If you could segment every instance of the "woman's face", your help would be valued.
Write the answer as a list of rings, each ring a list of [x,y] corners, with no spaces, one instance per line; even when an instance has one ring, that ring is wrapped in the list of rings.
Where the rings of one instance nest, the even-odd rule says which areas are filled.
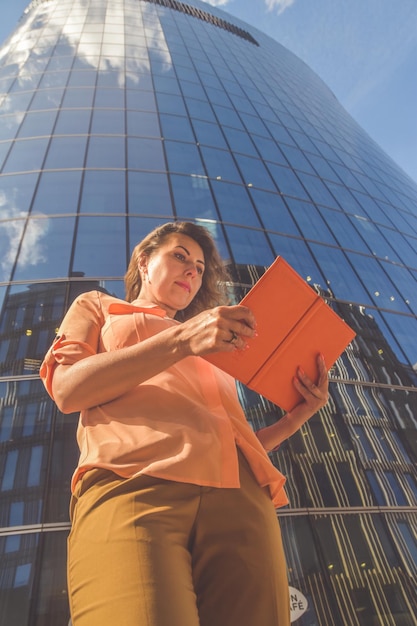
[[[185,309],[191,302],[201,287],[205,261],[203,250],[197,242],[189,236],[178,233],[172,233],[162,245],[149,256],[143,255],[139,262],[139,268],[141,272],[142,282],[139,298],[145,299],[161,306],[170,317],[174,317],[177,311]]]

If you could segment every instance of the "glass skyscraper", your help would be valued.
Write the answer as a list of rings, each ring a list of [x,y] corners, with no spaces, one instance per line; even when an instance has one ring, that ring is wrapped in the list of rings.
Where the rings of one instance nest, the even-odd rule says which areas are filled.
[[[70,478],[77,459],[75,436],[77,416],[59,413],[38,379],[38,367],[70,302],[81,292],[97,288],[123,298],[123,277],[133,245],[156,224],[178,219],[192,220],[209,228],[233,274],[238,299],[279,254],[356,330],[356,338],[331,370],[330,403],[270,457],[287,477],[290,506],[279,511],[288,562],[293,621],[301,626],[413,626],[417,618],[417,185],[394,164],[347,114],[329,89],[305,64],[271,38],[222,11],[198,0],[34,0],[0,51],[0,623],[9,626],[64,626],[69,622],[65,569]],[[240,385],[239,394],[254,430],[279,418],[282,410]]]

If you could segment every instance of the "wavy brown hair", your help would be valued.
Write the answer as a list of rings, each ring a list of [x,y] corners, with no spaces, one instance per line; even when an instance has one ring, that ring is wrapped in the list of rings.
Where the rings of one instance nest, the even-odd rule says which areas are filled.
[[[126,293],[126,301],[131,302],[139,296],[142,283],[139,267],[139,260],[142,255],[150,256],[163,245],[172,234],[181,234],[189,236],[202,248],[204,254],[205,268],[202,278],[201,288],[187,308],[177,313],[176,319],[184,321],[202,311],[212,307],[228,303],[227,284],[230,278],[211,235],[207,229],[191,222],[170,222],[156,228],[151,232],[139,243],[135,247],[132,253],[128,268],[124,278]]]

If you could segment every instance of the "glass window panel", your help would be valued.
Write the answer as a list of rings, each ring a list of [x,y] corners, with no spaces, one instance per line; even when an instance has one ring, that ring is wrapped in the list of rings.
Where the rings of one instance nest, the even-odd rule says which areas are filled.
[[[241,112],[240,116],[245,126],[249,133],[251,133],[265,137],[269,137],[269,133],[264,123],[259,117],[251,115]]]
[[[157,93],[156,96],[158,107],[159,112],[162,113],[175,114],[180,115],[184,117],[187,115],[185,106],[183,98],[181,96],[173,95],[162,93]]]
[[[0,142],[0,170],[1,170],[7,154],[9,150],[11,143],[10,141],[2,141],[4,142]]]
[[[3,169],[3,173],[36,170],[41,169],[49,139],[45,138],[38,139],[28,139],[15,141],[9,154]]]
[[[117,89],[97,88],[96,91],[94,104],[98,109],[99,107],[106,108],[118,108],[123,109],[125,105],[125,98],[123,89]]]
[[[73,57],[70,55],[66,56],[55,56],[50,59],[48,66],[48,70],[52,71],[55,70],[61,70],[70,69],[73,63]]]
[[[92,136],[90,139],[88,149],[86,166],[90,168],[125,168],[125,137],[108,136],[104,137],[100,136]]]
[[[193,218],[199,217],[205,219],[218,219],[218,215],[214,204],[212,195],[207,178],[202,176],[187,176],[171,175],[171,181],[177,216]]]
[[[182,86],[183,82],[190,81],[195,85],[200,85],[200,80],[198,74],[195,70],[190,67],[185,67],[180,64],[175,63],[176,73],[180,80]],[[172,53],[172,47],[171,50]]]
[[[294,141],[284,126],[275,123],[270,121],[266,121],[265,123],[270,132],[272,136],[277,142],[280,146],[282,144],[295,145]]]
[[[314,202],[332,207],[337,206],[337,204],[335,200],[328,190],[324,183],[320,179],[315,176],[311,176],[303,172],[299,172],[298,175],[300,179],[310,196]]]
[[[352,172],[347,168],[334,162],[333,167],[341,180],[348,188],[352,188],[353,190],[364,191],[362,186]]]
[[[413,317],[398,315],[391,313],[383,312],[381,315],[393,334],[396,340],[408,358],[411,365],[414,366],[417,361],[417,320]],[[391,346],[394,350],[394,347],[391,343]]]
[[[335,245],[336,242],[326,224],[322,219],[317,209],[313,204],[304,202],[291,198],[287,198],[287,203],[291,214],[299,226],[303,234],[306,238],[324,242]]]
[[[2,259],[0,265],[0,279],[4,281],[10,280],[10,276],[14,265],[24,227],[26,221],[14,219],[12,220],[8,220],[0,223],[0,248],[2,251]]]
[[[408,550],[412,560],[413,564],[413,569],[416,573],[417,569],[417,541],[415,531],[412,531],[410,525],[408,521],[398,521],[398,528],[402,536],[402,538]]]
[[[132,172],[128,171],[128,191],[129,213],[158,214],[172,216],[172,206],[167,178],[166,174],[152,173]]]
[[[223,135],[220,129],[217,125],[207,122],[199,120],[194,120],[193,124],[197,139],[200,144],[203,144],[217,147],[227,149],[227,145]]]
[[[16,526],[24,524],[24,501],[19,502],[12,502],[10,506],[9,521],[10,526]]]
[[[323,207],[319,207],[319,211],[323,217],[327,225],[332,231],[339,245],[346,248],[364,252],[369,254],[370,250],[363,239],[357,232],[348,216],[344,213]]]
[[[201,100],[191,99],[193,98],[187,98],[186,101],[187,107],[191,118],[201,119],[215,123],[216,119],[210,104]]]
[[[296,225],[281,196],[277,193],[272,193],[251,188],[249,192],[252,197],[264,225],[267,229],[279,232],[293,234],[299,236],[300,232]]]
[[[130,247],[132,251],[134,247],[138,242],[142,241],[144,237],[148,235],[152,230],[158,226],[162,225],[167,220],[164,218],[154,218],[144,217],[129,217],[128,223]]]
[[[155,112],[156,110],[156,104],[154,95],[151,91],[127,90],[126,93],[126,105],[128,109],[135,110]]]
[[[205,175],[205,173],[198,148],[194,145],[166,140],[164,143],[167,155],[168,167],[171,172],[182,172],[188,174],[201,175]]]
[[[105,70],[101,69],[98,73],[97,82],[97,86],[100,88],[115,88],[119,89],[125,86],[125,78],[121,72],[117,69],[110,70],[105,68]],[[107,60],[102,58],[102,64],[106,64]]]
[[[65,93],[62,104],[62,108],[84,108],[91,107],[93,102],[94,92],[94,88],[68,88]]]
[[[414,313],[417,314],[417,278],[406,268],[381,261],[382,266],[397,288],[401,296],[401,297]]]
[[[13,424],[14,416],[14,407],[2,407],[0,414],[0,442],[9,441],[12,437]]]
[[[332,481],[331,481],[324,465],[320,463],[313,463],[311,468],[313,472],[316,482],[319,486],[320,492],[320,497],[322,498],[324,506],[332,507],[336,507],[340,504],[337,499],[333,485]]]
[[[82,195],[80,211],[84,213],[126,213],[126,203],[125,190],[126,184],[124,171],[91,171],[89,170],[85,172],[82,190]]]
[[[40,68],[34,67],[35,68],[27,67],[23,66],[20,75],[15,78],[17,79],[13,82],[13,76],[5,80],[5,85],[4,92],[9,91],[8,86],[12,81],[13,84],[10,89],[11,93],[20,91],[29,92],[36,89],[43,74],[37,71]],[[35,73],[30,73],[33,71]]]
[[[386,459],[389,461],[394,461],[395,459],[393,452],[387,440],[385,431],[381,428],[377,428],[374,429],[378,440],[381,447],[383,451],[382,458]]]
[[[156,92],[161,92],[171,94],[180,95],[180,91],[178,81],[174,78],[158,75],[154,74],[154,83]]]
[[[211,103],[216,106],[227,107],[231,106],[230,100],[227,94],[223,90],[217,89],[212,88],[206,85],[206,91],[208,99]],[[204,79],[202,82],[205,83]],[[203,78],[203,76],[200,77]]]
[[[328,180],[333,181],[336,183],[341,183],[338,177],[334,171],[331,166],[326,160],[319,156],[311,153],[307,155],[309,160],[320,177]]]
[[[20,112],[24,112],[28,108],[29,102],[32,100],[33,94],[32,90],[27,92],[19,93],[11,93],[6,96],[2,103],[0,111],[3,113],[13,112],[16,114]],[[39,107],[42,108],[47,108],[45,107]]]
[[[36,92],[30,105],[30,108],[32,111],[37,110],[56,109],[60,106],[62,98],[64,92],[64,88],[62,87],[60,88],[50,89],[38,91]]]
[[[317,517],[312,520],[314,530],[315,539],[312,539],[312,543],[318,546],[316,547],[321,549],[323,558],[328,570],[332,572],[332,575],[338,574],[342,574],[345,570],[341,553],[339,539],[335,535],[334,527],[332,521],[329,516],[320,516],[322,517]]]
[[[293,146],[287,146],[283,145],[282,150],[286,158],[291,166],[295,169],[311,174],[315,174],[315,173],[311,165],[302,152],[297,148]]]
[[[334,184],[328,180],[327,185],[343,211],[347,213],[351,213],[355,215],[361,215],[367,217],[365,212],[361,205],[355,199],[350,190],[345,187],[341,185]]]
[[[369,459],[376,459],[377,457],[375,452],[373,448],[370,443],[369,439],[365,430],[363,426],[359,425],[353,425],[353,429],[355,433],[356,439],[361,443],[361,448],[359,448],[359,452],[363,462]]]
[[[248,114],[248,116],[257,117],[257,112],[248,99],[245,97],[236,96],[236,95],[229,91],[229,95],[231,100],[232,100],[233,104],[237,111]]]
[[[164,156],[162,148],[162,142],[158,139],[139,139],[135,137],[128,137],[127,143],[128,155],[128,165],[129,169],[148,170],[165,170],[165,165]]]
[[[66,137],[53,137],[50,144],[47,157],[45,162],[44,169],[68,169],[81,168],[84,166],[84,162],[87,138],[86,136],[70,136]]]
[[[402,456],[406,463],[410,463],[411,464],[412,462],[408,453],[401,439],[399,434],[395,431],[391,431],[391,434],[396,444],[400,450]],[[411,490],[416,494],[417,497],[417,484],[416,488]],[[408,474],[404,474],[404,476],[408,481]],[[412,483],[409,484],[412,485]],[[415,482],[413,483],[416,484]]]
[[[94,87],[96,83],[97,74],[97,70],[75,70],[71,72],[71,74],[68,83],[68,87]]]
[[[1,177],[0,198],[0,219],[4,219],[22,217],[28,212],[31,200],[38,178],[38,174],[32,174],[5,175]],[[6,249],[2,247],[2,252]]]
[[[26,564],[17,566],[15,572],[13,588],[17,588],[26,586],[29,584],[32,566],[31,562]]]
[[[87,134],[89,130],[91,114],[91,109],[78,109],[76,110],[61,110],[59,113],[56,125],[54,131],[55,135],[66,134],[72,135],[73,134]]]
[[[135,135],[145,137],[161,137],[157,114],[149,112],[127,111],[127,125],[128,133],[131,137]]]
[[[403,476],[410,489],[412,495],[411,500],[412,503],[415,503],[417,500],[417,482],[414,478],[410,473],[404,473]],[[410,459],[407,461],[411,463]],[[407,454],[405,458],[407,459]]]
[[[14,139],[16,135],[23,118],[23,113],[19,113],[21,114],[2,116],[0,114],[0,140]]]
[[[43,446],[33,446],[31,450],[29,466],[27,484],[28,488],[29,487],[39,486],[41,481],[41,474],[43,455]]]
[[[195,139],[191,125],[187,118],[179,116],[161,114],[160,118],[162,134],[165,139],[176,140],[187,142],[195,143]]]
[[[91,69],[91,67],[99,67],[99,62],[100,60],[99,55],[99,51],[100,47],[94,44],[90,44],[87,48],[88,56],[84,56],[84,50],[80,50],[78,54],[74,59],[72,69],[76,70],[80,69],[81,70]]]
[[[67,69],[63,71],[46,71],[44,74],[42,79],[39,84],[38,89],[44,89],[61,87],[65,87],[66,83],[67,83],[69,71]]]
[[[30,137],[34,137],[51,134],[57,113],[55,110],[49,110],[51,111],[32,112],[28,112],[23,122],[19,131],[19,138]]]
[[[224,127],[223,131],[226,137],[231,150],[234,152],[246,154],[250,155],[254,157],[258,157],[258,154],[250,136],[246,133],[242,131],[232,128],[228,127]]]
[[[238,224],[243,224],[257,228],[261,227],[246,189],[242,186],[234,185],[218,181],[212,181],[212,187],[222,220]]]
[[[400,506],[405,506],[410,505],[406,497],[397,477],[393,472],[388,472],[387,470],[384,474],[394,494],[396,504]]]
[[[382,268],[380,263],[376,259],[349,252],[346,254],[365,285],[370,292],[374,302],[377,306],[404,312],[410,312],[403,299]]]
[[[213,108],[219,122],[220,126],[229,126],[240,130],[245,131],[245,127],[243,126],[242,122],[237,113],[233,110],[229,108],[221,106],[214,105]]]
[[[261,160],[238,154],[235,157],[242,174],[245,183],[250,187],[254,187],[261,188],[273,191],[276,191],[276,187],[273,182],[270,175]]]
[[[230,226],[226,226],[225,230],[234,258],[235,263],[242,264],[251,264],[263,266],[268,266],[273,262],[274,257],[269,244],[263,232]]]
[[[126,226],[124,217],[93,217],[82,216],[79,220],[74,261],[72,271],[83,272],[85,276],[107,276],[112,277],[123,276],[127,266],[125,253],[126,245]]]
[[[74,227],[74,218],[34,218],[29,219],[22,243],[14,276],[14,280],[24,280],[57,277],[67,277]]]
[[[309,200],[309,197],[296,176],[289,168],[283,167],[268,162],[268,168],[280,192],[286,195],[291,196],[298,197],[302,199]]]
[[[81,176],[81,170],[77,171],[51,172],[43,172],[37,189],[32,210],[32,215],[41,214],[59,214],[76,213],[77,209]]]
[[[404,264],[417,268],[417,240],[403,235],[397,231],[380,227],[380,229],[385,237],[390,242],[391,248],[395,249]]]
[[[320,267],[326,279],[327,288],[331,290],[333,296],[340,299],[364,304],[369,303],[371,299],[369,295],[362,286],[343,253],[337,249],[331,248],[317,244],[311,243],[310,245],[312,252]],[[372,259],[367,258],[368,264]]]
[[[106,135],[113,134],[125,134],[125,112],[121,110],[101,109],[95,109],[93,113],[91,129],[91,134],[102,134]]]
[[[382,258],[399,261],[399,258],[387,241],[381,234],[377,227],[373,223],[368,220],[358,216],[351,216],[351,219],[357,229],[362,235],[367,242],[373,254]]]
[[[201,148],[202,155],[207,169],[209,177],[218,179],[219,180],[227,180],[241,183],[242,180],[236,166],[230,153],[225,151],[203,146]]]
[[[288,164],[281,150],[274,141],[265,137],[255,136],[253,140],[261,156],[264,160],[269,161],[287,166]]]
[[[375,200],[367,195],[361,193],[354,190],[352,190],[352,194],[358,201],[361,206],[366,212],[366,213],[373,221],[392,226],[393,224],[398,227],[397,217],[394,218],[394,221],[389,220],[385,213],[376,202]],[[390,211],[390,207],[388,210]]]
[[[194,82],[185,81],[181,81],[181,89],[183,94],[186,99],[189,98],[200,99],[198,100],[205,101],[206,99],[206,93],[201,85]]]
[[[18,458],[18,450],[10,450],[5,456],[5,462],[1,485],[1,491],[7,491],[13,489],[16,471]]]

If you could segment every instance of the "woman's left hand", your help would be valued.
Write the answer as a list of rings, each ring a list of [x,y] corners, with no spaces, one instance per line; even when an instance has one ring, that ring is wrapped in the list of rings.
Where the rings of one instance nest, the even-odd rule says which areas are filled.
[[[326,404],[329,398],[328,385],[328,375],[324,357],[320,354],[317,359],[319,374],[316,384],[305,373],[300,367],[294,379],[294,386],[303,398],[291,412],[286,413],[283,417],[273,424],[260,430],[256,433],[261,443],[268,452],[279,446],[282,442],[290,437],[295,433],[320,409]]]
[[[312,415],[315,413],[326,404],[329,398],[328,386],[329,386],[327,369],[323,355],[318,355],[317,360],[319,375],[317,383],[314,383],[304,371],[301,367],[298,368],[296,376],[294,378],[294,385],[297,390],[302,396],[304,400],[301,402],[301,406],[309,411]]]

